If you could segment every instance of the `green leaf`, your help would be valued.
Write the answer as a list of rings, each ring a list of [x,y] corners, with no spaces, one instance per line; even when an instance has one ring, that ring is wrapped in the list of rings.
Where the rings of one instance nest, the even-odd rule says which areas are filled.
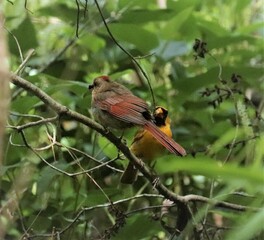
[[[238,225],[238,226],[240,230],[238,231],[237,232],[237,228],[233,230],[228,233],[225,239],[228,240],[238,239],[241,240],[248,240],[252,239],[262,231],[263,231],[264,215],[264,211],[263,209],[258,212],[254,214],[247,214],[247,217],[244,218],[242,222],[241,220]]]
[[[35,28],[31,21],[31,18],[28,17],[23,20],[23,21],[17,28],[12,31],[12,33],[16,38],[19,44],[20,50],[21,48],[22,53],[26,52],[27,50],[36,48],[38,45]],[[19,55],[19,50],[16,42],[12,35],[9,35],[9,47],[11,52],[16,55]]]
[[[222,27],[218,21],[210,20],[204,19],[206,18],[196,17],[197,25],[200,29],[200,30],[206,34],[209,39],[209,37],[218,36],[218,37],[230,35],[229,31]]]
[[[210,147],[209,152],[208,154],[211,155],[216,153],[224,149],[227,144],[231,142],[235,137],[238,138],[242,135],[243,135],[243,129],[237,129],[233,127],[234,128],[225,129],[220,136]],[[215,125],[214,127],[216,127]]]
[[[235,44],[245,44],[245,42],[249,43],[250,44],[256,44],[254,43],[258,40],[257,39],[251,36],[236,36],[228,35],[230,36],[225,36],[221,37],[217,36],[218,37],[212,37],[209,39],[208,40],[208,46],[210,49],[217,48],[225,48],[228,46]]]
[[[123,23],[127,23],[132,24],[132,23],[136,24],[143,23],[158,21],[162,21],[167,20],[175,16],[175,12],[173,10],[169,9],[164,9],[152,10],[140,9],[138,10],[133,10],[129,11],[123,15],[123,17],[119,20]]]
[[[116,147],[107,139],[104,137],[102,137],[101,134],[98,138],[98,143],[100,148],[104,153],[105,155],[111,159],[117,156],[118,151]]]
[[[57,2],[46,7],[40,8],[37,13],[37,14],[41,16],[53,16],[57,18],[59,18],[66,22],[73,21],[71,22],[76,21],[76,9],[70,8],[64,3],[58,4]]]
[[[173,9],[178,12],[182,12],[181,11],[190,7],[191,7],[195,8],[198,4],[199,6],[200,1],[198,0],[185,0],[183,1],[167,1],[167,5],[169,9]]]
[[[158,39],[156,35],[142,28],[132,24],[128,24],[114,23],[116,24],[111,24],[110,27],[111,31],[116,39],[125,41],[134,45],[141,51],[144,53],[146,53],[155,48],[158,44]]]
[[[28,113],[29,111],[30,110],[36,106],[36,104],[40,103],[40,101],[37,97],[30,95],[28,96],[20,97],[16,99],[16,100],[12,102],[12,110],[16,112],[23,113]]]
[[[118,5],[119,9],[126,8],[126,9],[129,8],[148,8],[148,6],[154,4],[150,1],[134,0],[119,0],[118,3]]]
[[[158,173],[170,173],[175,172],[181,170],[189,172],[193,174],[206,176],[212,178],[221,178],[222,181],[227,182],[232,182],[239,183],[240,187],[253,186],[260,191],[264,191],[263,187],[264,181],[264,170],[252,167],[242,167],[232,164],[227,163],[224,165],[221,163],[206,157],[201,156],[197,156],[195,159],[191,157],[177,158],[174,156],[167,156],[158,160],[155,168],[156,168]]]
[[[53,183],[54,178],[59,175],[62,174],[57,171],[53,169],[49,166],[45,166],[40,173],[39,177],[37,181],[37,195],[38,195],[46,191],[50,191],[50,187]],[[55,162],[57,163],[53,163],[52,165],[59,169],[63,170],[67,168],[68,164]]]
[[[248,34],[253,33],[257,31],[262,31],[260,30],[264,28],[264,22],[255,22],[257,23],[253,23],[249,25],[240,27],[241,28],[237,29],[237,33],[238,32],[241,34]]]
[[[84,47],[88,50],[95,53],[104,48],[106,43],[104,39],[99,37],[98,36],[89,34],[90,35],[86,35],[78,39],[77,43]]]
[[[182,26],[188,19],[193,12],[193,7],[189,7],[178,13],[177,14],[174,18],[167,22],[164,28],[162,28],[159,35],[163,38],[168,39],[172,39],[177,37],[178,36],[178,32],[179,30]]]
[[[115,240],[119,240],[128,239],[128,235],[129,236],[129,240],[133,240],[146,239],[144,238],[153,236],[162,230],[160,225],[157,221],[151,220],[150,216],[139,214],[135,214],[137,215],[132,216],[127,219],[127,222],[124,227],[122,227],[118,233],[118,234],[111,239]]]
[[[191,94],[203,87],[207,87],[208,85],[213,84],[219,83],[218,75],[219,73],[219,67],[213,67],[206,72],[201,74],[194,77],[187,78],[183,78],[178,80],[174,83],[175,88],[179,91],[177,104],[180,105],[190,98]],[[242,76],[244,81],[253,86],[263,74],[263,68],[256,68],[245,66],[238,66],[234,67],[226,66],[221,66],[224,71],[222,74],[222,78],[226,80],[226,79],[230,79],[232,74],[236,73]]]
[[[175,88],[179,91],[177,104],[181,105],[185,100],[189,98],[191,94],[197,90],[210,84],[216,83],[217,81],[217,77],[219,69],[218,68],[214,68],[209,70],[205,73],[203,73],[194,77],[188,78],[183,78],[176,81],[175,82]]]

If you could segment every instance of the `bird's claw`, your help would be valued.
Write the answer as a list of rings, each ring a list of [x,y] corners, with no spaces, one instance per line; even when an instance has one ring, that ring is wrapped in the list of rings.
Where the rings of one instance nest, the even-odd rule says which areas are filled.
[[[126,139],[122,139],[122,137],[120,140],[123,144],[127,146],[127,142]]]
[[[157,185],[160,181],[160,179],[161,178],[157,177],[153,180],[152,185],[153,185],[153,189],[155,189]]]
[[[107,127],[103,127],[105,128],[105,132],[107,135],[110,131],[111,130]]]
[[[115,158],[122,160],[126,159],[125,158],[124,154],[118,149],[117,157]]]

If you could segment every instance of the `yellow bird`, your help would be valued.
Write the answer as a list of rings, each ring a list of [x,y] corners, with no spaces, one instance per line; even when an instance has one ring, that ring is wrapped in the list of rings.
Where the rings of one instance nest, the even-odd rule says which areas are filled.
[[[131,152],[137,157],[150,166],[158,156],[162,155],[166,149],[166,148],[157,141],[150,132],[142,128],[142,129],[138,130],[133,140],[132,144],[130,148]],[[172,132],[170,127],[171,121],[168,115],[168,110],[162,107],[158,106],[155,110],[153,115],[154,117],[155,123],[163,133],[164,133],[170,138],[172,138]],[[127,184],[131,184],[136,181],[137,177],[138,171],[134,166],[132,162],[129,163],[123,174],[120,179],[121,183]],[[183,149],[184,155],[186,155],[185,151],[179,144],[179,147]]]

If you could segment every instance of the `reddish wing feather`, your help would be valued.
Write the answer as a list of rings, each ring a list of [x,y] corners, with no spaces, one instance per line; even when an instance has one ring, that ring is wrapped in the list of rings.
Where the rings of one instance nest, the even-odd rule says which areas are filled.
[[[182,156],[186,155],[186,150],[182,147],[172,139],[162,132],[155,124],[151,122],[146,120],[142,114],[143,112],[147,111],[148,107],[145,101],[133,95],[116,95],[118,96],[108,98],[102,101],[97,101],[96,104],[100,109],[105,110],[121,121],[139,125],[144,125],[144,128],[148,131],[165,147],[171,152],[178,155]]]
[[[132,123],[138,125],[144,125],[146,121],[147,120],[143,117],[142,113],[129,109],[122,108],[124,107],[120,105],[116,105],[111,108],[111,112],[110,113],[114,116],[120,120],[121,120],[128,123]]]
[[[102,101],[100,101],[96,102],[96,105],[103,110],[105,110],[109,113],[116,117],[116,118],[125,122],[131,123],[139,125],[143,125],[146,123],[146,119],[143,117],[142,113],[146,111],[147,111],[147,107],[148,107],[145,101],[133,95],[129,95],[121,96],[123,95],[119,95],[114,97],[110,97]]]
[[[186,156],[186,152],[184,148],[177,143],[171,138],[170,138],[165,134],[153,123],[148,121],[145,125],[144,128],[150,132],[158,141],[172,153],[182,156]]]

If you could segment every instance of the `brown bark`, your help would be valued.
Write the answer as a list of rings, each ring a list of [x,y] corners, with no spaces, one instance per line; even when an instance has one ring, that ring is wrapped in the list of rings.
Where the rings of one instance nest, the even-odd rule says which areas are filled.
[[[0,169],[2,165],[3,156],[4,138],[5,126],[8,112],[9,102],[9,80],[10,76],[9,75],[9,56],[6,38],[6,31],[3,26],[4,24],[4,17],[2,9],[3,9],[1,1],[0,2],[0,57],[1,61],[0,68]]]
[[[2,169],[3,163],[4,145],[5,147],[4,139],[6,122],[8,113],[9,101],[9,88],[10,82],[9,84],[10,79],[9,68],[9,56],[6,38],[6,31],[4,27],[3,2],[0,0],[0,62],[1,60],[0,67],[0,169]],[[0,228],[0,238],[1,240],[5,236],[6,226],[2,221]],[[1,215],[4,217],[8,217],[8,213],[6,211],[6,215],[3,211]]]

